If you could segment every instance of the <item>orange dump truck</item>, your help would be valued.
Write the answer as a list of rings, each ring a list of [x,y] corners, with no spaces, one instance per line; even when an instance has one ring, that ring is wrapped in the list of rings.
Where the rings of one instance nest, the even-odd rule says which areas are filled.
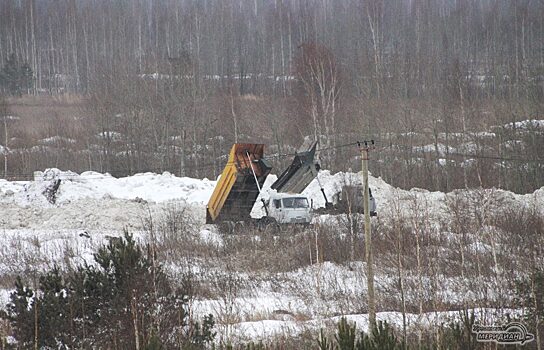
[[[210,199],[207,206],[206,223],[215,223],[225,221],[239,221],[249,219],[251,211],[262,187],[271,169],[271,168],[263,158],[264,144],[245,144],[239,143],[232,146],[227,163]]]

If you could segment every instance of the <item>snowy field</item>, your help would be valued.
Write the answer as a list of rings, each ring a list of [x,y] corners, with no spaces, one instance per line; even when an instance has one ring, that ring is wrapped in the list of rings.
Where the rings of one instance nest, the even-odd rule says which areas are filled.
[[[191,222],[190,230],[191,245],[184,253],[196,247],[205,253],[178,255],[165,249],[163,264],[175,279],[190,272],[205,291],[192,299],[195,314],[213,313],[219,322],[218,338],[263,339],[277,334],[292,335],[329,325],[338,320],[340,315],[347,315],[362,328],[366,327],[365,267],[362,262],[338,263],[327,261],[310,262],[304,266],[290,269],[282,267],[283,251],[270,252],[277,257],[279,267],[249,271],[246,267],[239,269],[237,259],[226,263],[214,257],[217,251],[223,253],[241,239],[221,234],[214,225],[205,225],[205,206],[217,182],[206,179],[179,178],[169,173],[158,174],[146,173],[118,179],[106,174],[87,172],[80,174],[50,169],[35,174],[35,181],[18,182],[0,181],[0,275],[4,276],[0,285],[0,305],[7,304],[14,276],[19,275],[30,277],[57,264],[65,268],[92,261],[92,252],[127,228],[142,242],[149,241],[148,226],[154,219],[157,226],[166,213],[182,208]],[[393,218],[421,218],[431,232],[438,232],[438,227],[454,219],[449,203],[461,193],[480,198],[479,204],[467,209],[476,216],[481,215],[484,219],[479,230],[487,232],[485,218],[489,213],[499,212],[505,208],[523,210],[532,208],[544,214],[544,187],[531,194],[519,195],[500,190],[456,191],[448,194],[417,189],[407,191],[392,187],[380,178],[370,177],[370,186],[377,201],[379,216],[376,220],[378,227],[393,225]],[[458,276],[452,276],[443,271],[435,277],[441,286],[436,298],[448,301],[450,306],[478,298],[479,291],[467,292],[467,284]],[[361,174],[320,171],[319,178],[328,198],[334,198],[343,185],[361,183]],[[443,306],[441,311],[407,312],[407,327],[424,324],[444,324],[457,317],[458,313]],[[378,296],[385,305],[392,290],[396,290],[396,271],[390,267],[378,267],[376,273]],[[474,238],[466,247],[466,254],[495,254],[494,243]],[[325,205],[318,183],[315,179],[303,193],[313,202],[314,209]],[[509,312],[475,306],[476,313],[481,319],[506,317]],[[377,317],[401,326],[403,320],[399,309],[380,312]],[[406,278],[408,304],[417,305],[418,296],[413,275]],[[489,276],[479,276],[482,283],[490,285],[482,294],[505,294]],[[314,217],[314,223],[342,224],[343,216],[322,215]],[[262,244],[266,237],[247,235],[242,237],[248,245],[248,252]],[[452,241],[443,247],[444,254],[451,254],[456,249],[456,238],[446,232],[439,240]],[[268,196],[276,176],[271,174],[265,183],[263,195]],[[264,214],[258,199],[252,213],[255,218]],[[313,232],[298,234],[303,240],[308,236],[308,246],[311,251]],[[436,282],[428,276],[423,276],[421,285],[429,286]],[[53,198],[48,194],[58,179],[60,184]],[[231,294],[223,293],[226,284],[230,287]],[[156,239],[167,241],[165,235]],[[292,239],[280,236],[273,239]]]

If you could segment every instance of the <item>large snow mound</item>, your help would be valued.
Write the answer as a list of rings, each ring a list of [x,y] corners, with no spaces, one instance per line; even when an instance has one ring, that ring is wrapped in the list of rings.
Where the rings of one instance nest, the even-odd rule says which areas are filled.
[[[214,189],[217,182],[212,180],[177,177],[167,172],[161,174],[144,173],[122,178],[115,178],[108,174],[93,172],[77,173],[55,169],[49,169],[43,172],[36,172],[34,181],[12,181],[0,180],[0,228],[13,229],[25,228],[42,229],[122,229],[126,227],[139,228],[143,219],[148,215],[150,207],[159,209],[173,202],[189,207],[198,222],[204,222],[206,205]],[[378,215],[388,216],[399,212],[412,213],[420,208],[436,221],[448,217],[447,199],[456,195],[459,191],[447,193],[418,189],[404,190],[393,187],[379,177],[369,176],[369,184],[376,199]],[[325,207],[325,199],[320,189],[323,188],[328,200],[335,203],[343,185],[357,185],[362,183],[362,173],[339,172],[335,174],[323,169],[302,194],[308,197],[314,208]],[[507,191],[494,189],[460,191],[468,195],[472,191],[483,191],[485,196],[494,199],[503,206],[532,207],[544,211],[544,187],[530,194],[517,195]],[[273,191],[270,187],[278,177],[270,174],[263,187],[262,196],[266,201]],[[251,215],[257,218],[266,215],[261,201],[258,197]],[[324,215],[318,220],[328,220]]]
[[[203,203],[207,202],[217,182],[206,179],[201,180],[185,177],[177,177],[167,172],[161,174],[149,173],[144,173],[122,178],[115,178],[108,174],[103,174],[95,172],[84,172],[80,174],[69,171],[63,171],[56,169],[49,169],[43,172],[36,172],[34,181],[21,181],[11,182],[4,180],[0,180],[0,203],[15,204],[21,206],[47,206],[53,204],[60,205],[83,199],[121,199],[130,200],[139,199],[151,202],[161,202],[173,200],[181,200],[191,203]],[[56,180],[60,180],[54,203],[49,200],[45,194],[46,190],[52,186]]]

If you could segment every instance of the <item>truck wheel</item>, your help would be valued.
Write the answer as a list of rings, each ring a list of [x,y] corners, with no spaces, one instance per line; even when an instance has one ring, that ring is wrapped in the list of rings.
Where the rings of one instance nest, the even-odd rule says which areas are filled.
[[[272,228],[272,232],[275,232],[279,230],[279,225],[276,220],[275,218],[267,216],[266,216],[259,219],[258,218],[257,225],[258,228],[260,232],[266,231],[270,231]]]

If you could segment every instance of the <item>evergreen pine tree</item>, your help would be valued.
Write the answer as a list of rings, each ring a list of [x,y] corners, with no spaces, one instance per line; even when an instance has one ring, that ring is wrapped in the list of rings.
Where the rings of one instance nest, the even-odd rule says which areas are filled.
[[[4,92],[14,96],[20,96],[31,88],[33,79],[33,71],[27,63],[20,65],[17,62],[15,54],[11,53],[0,73],[0,86]]]
[[[115,344],[116,348],[133,349],[137,341],[142,348],[152,349],[181,347],[189,349],[203,349],[216,337],[213,328],[215,323],[212,316],[206,316],[201,323],[190,321],[187,294],[180,290],[173,290],[161,266],[152,264],[151,258],[144,253],[130,234],[126,233],[124,237],[111,241],[94,255],[95,265],[84,264],[65,275],[56,267],[41,277],[38,293],[29,288],[18,278],[5,314],[0,316],[9,320],[14,331],[13,335],[23,349],[34,346],[36,324],[39,330],[37,339],[39,348],[107,348]]]
[[[20,93],[28,93],[28,92],[32,87],[33,79],[34,79],[33,75],[33,71],[28,63],[24,63],[19,69],[18,74],[18,83],[20,91]]]
[[[10,294],[10,301],[7,305],[7,313],[6,318],[10,321],[13,331],[13,335],[18,341],[22,348],[29,347],[33,343],[34,337],[34,314],[32,306],[35,294],[32,289],[24,285],[21,278],[17,276],[15,283],[15,291]]]

